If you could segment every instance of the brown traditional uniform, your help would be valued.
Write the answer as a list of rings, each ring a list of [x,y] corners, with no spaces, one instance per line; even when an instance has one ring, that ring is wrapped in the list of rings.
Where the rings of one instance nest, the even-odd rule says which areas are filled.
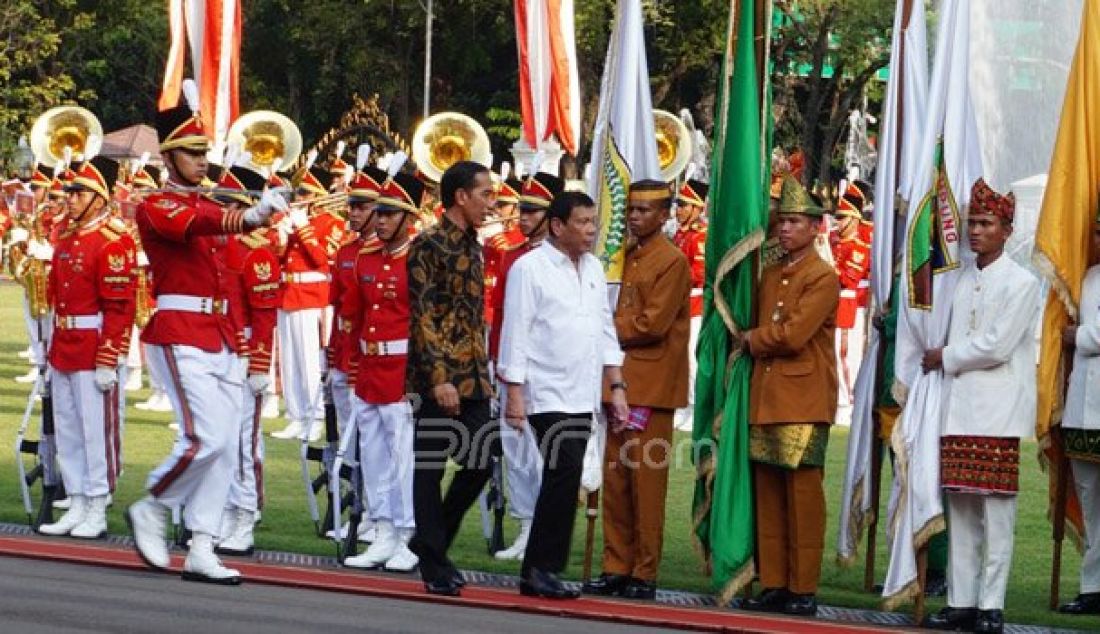
[[[823,465],[829,427],[836,412],[838,381],[834,348],[835,316],[840,290],[835,270],[812,250],[797,263],[789,263],[788,257],[764,270],[759,288],[758,327],[749,332],[749,347],[755,362],[751,385],[750,408],[750,455],[753,465],[760,578],[764,589],[786,589],[797,594],[816,594],[824,544],[825,503],[823,487]]]
[[[691,274],[689,263],[681,251],[661,233],[644,243],[630,245],[625,258],[622,284],[614,320],[620,344],[626,355],[622,370],[628,389],[630,407],[651,409],[647,427],[642,431],[609,431],[605,452],[603,520],[604,549],[603,570],[605,574],[626,575],[647,582],[655,582],[661,556],[668,469],[668,450],[671,446],[674,411],[687,405]]]

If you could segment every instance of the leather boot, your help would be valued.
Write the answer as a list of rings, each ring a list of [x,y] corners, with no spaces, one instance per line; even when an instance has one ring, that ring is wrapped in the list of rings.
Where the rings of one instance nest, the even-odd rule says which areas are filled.
[[[40,525],[38,529],[39,534],[57,536],[67,535],[76,527],[84,521],[87,512],[88,504],[88,498],[82,495],[72,494],[70,496],[71,501],[69,510],[62,515],[56,523]]]
[[[182,576],[183,580],[225,585],[239,585],[241,581],[240,573],[236,570],[224,567],[214,552],[213,536],[207,533],[193,532],[190,549],[184,564]]]
[[[84,539],[97,539],[105,536],[107,531],[106,512],[108,500],[108,494],[86,498],[86,512],[82,522],[73,528],[69,534],[73,537]]]

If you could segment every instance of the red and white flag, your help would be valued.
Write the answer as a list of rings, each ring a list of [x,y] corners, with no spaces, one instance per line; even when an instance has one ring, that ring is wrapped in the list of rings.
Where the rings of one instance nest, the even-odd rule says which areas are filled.
[[[522,123],[524,139],[531,148],[537,149],[555,133],[561,145],[570,155],[576,155],[580,124],[580,98],[576,51],[573,0],[515,0],[516,35],[519,63]]]
[[[212,126],[216,147],[223,144],[230,126],[238,114],[238,94],[241,35],[241,0],[168,0],[170,47],[158,108],[162,110],[175,106],[179,101],[185,65],[186,47],[190,49],[194,78],[199,88],[203,121]]]

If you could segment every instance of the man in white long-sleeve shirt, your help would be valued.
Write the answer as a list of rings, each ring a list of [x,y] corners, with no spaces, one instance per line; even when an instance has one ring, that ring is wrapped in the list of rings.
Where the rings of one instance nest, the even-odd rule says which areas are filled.
[[[613,398],[608,418],[624,422],[629,414],[621,368],[624,356],[618,342],[601,262],[590,253],[596,238],[596,210],[592,199],[583,193],[566,192],[556,196],[547,213],[550,229],[549,241],[517,261],[508,274],[498,373],[507,387],[506,422],[519,430],[529,423],[536,434],[544,462],[541,488],[535,508],[531,533],[521,571],[520,592],[525,595],[561,599],[576,598],[580,594],[564,587],[557,576],[566,565],[575,517],[575,501],[581,475],[582,461],[594,411],[599,407],[602,381],[608,380]]]
[[[1100,265],[1096,262],[1100,253],[1100,216],[1093,225],[1092,240],[1093,266],[1088,269],[1083,282],[1080,306],[1080,325],[1068,325],[1063,334],[1064,343],[1074,348],[1073,368],[1070,376],[1062,422],[1062,436],[1066,453],[1070,460],[1075,489],[1081,504],[1085,531],[1086,548],[1080,569],[1080,592],[1074,600],[1059,607],[1059,611],[1068,614],[1100,614],[1100,441],[1100,372]]]
[[[923,371],[944,371],[946,397],[941,433],[941,484],[944,489],[949,523],[949,555],[947,607],[925,620],[925,626],[937,629],[962,629],[986,633],[1002,631],[1004,601],[1013,547],[1017,500],[1020,439],[1032,434],[1036,404],[1035,346],[1032,334],[1039,303],[1039,280],[1004,254],[1004,245],[1011,234],[1016,200],[1012,194],[999,195],[980,178],[973,187],[967,223],[969,243],[977,258],[962,273],[955,290],[946,347],[926,351],[922,363]]]

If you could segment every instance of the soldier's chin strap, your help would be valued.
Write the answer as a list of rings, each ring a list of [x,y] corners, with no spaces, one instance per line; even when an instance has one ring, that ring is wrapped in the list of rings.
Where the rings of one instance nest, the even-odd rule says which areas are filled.
[[[184,185],[190,187],[196,187],[201,185],[202,178],[195,180],[189,180],[183,177],[183,173],[178,166],[176,159],[176,154],[179,148],[177,148],[168,152],[167,157],[168,161],[167,162],[171,164],[171,175],[174,180],[178,180]]]
[[[542,219],[535,225],[529,233],[525,233],[524,236],[526,238],[530,241],[534,235],[538,235],[542,229],[548,222],[548,214],[544,212]],[[543,239],[544,241],[546,236],[545,235]],[[547,232],[548,237],[549,232]]]

